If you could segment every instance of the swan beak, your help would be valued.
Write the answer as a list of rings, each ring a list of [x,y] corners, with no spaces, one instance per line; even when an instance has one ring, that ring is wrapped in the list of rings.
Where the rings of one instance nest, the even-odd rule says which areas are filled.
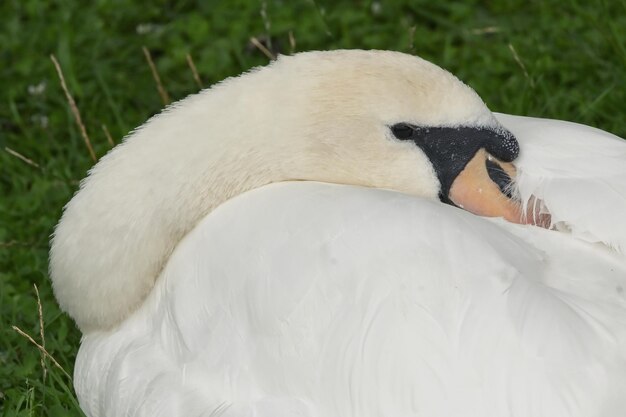
[[[522,209],[522,204],[513,191],[513,182],[516,175],[516,169],[513,164],[501,161],[488,153],[484,149],[480,149],[459,174],[453,182],[448,195],[450,201],[457,206],[477,215],[488,217],[501,217],[513,223],[534,225],[546,228],[550,227],[551,218],[541,203],[533,198],[527,204],[528,208],[525,214]]]

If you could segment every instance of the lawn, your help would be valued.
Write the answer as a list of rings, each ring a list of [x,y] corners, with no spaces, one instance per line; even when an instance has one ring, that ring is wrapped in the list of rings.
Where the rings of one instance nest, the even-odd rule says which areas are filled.
[[[71,371],[81,336],[70,319],[56,306],[47,272],[48,240],[64,206],[93,163],[62,88],[50,55],[58,59],[70,92],[76,101],[97,159],[133,129],[164,106],[142,48],[148,49],[170,100],[179,99],[224,78],[268,62],[268,54],[339,48],[391,49],[419,55],[453,72],[478,91],[493,111],[573,120],[626,136],[626,1],[546,1],[508,0],[450,2],[418,1],[370,1],[260,0],[152,2],[55,0],[4,0],[0,5],[0,125],[0,416],[82,416],[72,389]],[[51,355],[42,357],[41,350],[15,328],[34,338]],[[188,55],[197,68],[198,80],[189,66]]]

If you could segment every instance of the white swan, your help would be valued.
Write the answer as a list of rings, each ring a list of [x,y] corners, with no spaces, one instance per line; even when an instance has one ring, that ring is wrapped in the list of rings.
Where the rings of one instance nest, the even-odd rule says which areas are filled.
[[[66,210],[54,236],[50,262],[55,295],[85,333],[75,370],[75,384],[81,404],[89,416],[387,416],[621,416],[626,408],[626,225],[619,220],[626,207],[626,144],[604,132],[569,123],[491,114],[475,93],[448,73],[418,58],[390,52],[337,51],[299,54],[186,99],[149,122],[96,166]],[[503,193],[514,169],[504,162],[517,156],[517,143],[505,126],[522,144],[513,196],[531,207],[520,211]],[[436,200],[451,201],[478,213],[550,223],[557,231],[476,216]],[[509,173],[499,178],[495,164]]]

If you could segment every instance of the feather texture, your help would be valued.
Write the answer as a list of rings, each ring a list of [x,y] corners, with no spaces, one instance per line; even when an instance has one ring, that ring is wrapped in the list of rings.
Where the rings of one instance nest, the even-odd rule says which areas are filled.
[[[390,191],[315,183],[281,183],[257,189],[230,200],[208,215],[178,246],[144,305],[114,331],[90,333],[84,337],[75,372],[75,383],[81,404],[91,417],[118,416],[438,416],[618,417],[626,407],[626,263],[622,255],[568,234],[477,217],[452,207]],[[521,172],[533,172],[531,163]]]
[[[626,145],[622,139],[604,131],[587,126],[564,121],[496,114],[498,120],[519,138],[523,152],[516,163],[520,173],[518,185],[523,201],[528,201],[532,194],[543,201],[551,214],[553,224],[561,230],[569,230],[576,237],[592,242],[600,242],[622,253],[626,253],[626,223],[623,219],[626,206]]]
[[[622,417],[626,408],[626,226],[626,143],[604,132],[571,123],[491,114],[478,95],[447,72],[416,57],[385,51],[335,51],[297,54],[186,99],[151,120],[96,165],[66,209],[51,244],[51,276],[58,301],[85,332],[75,368],[75,385],[81,405],[90,417],[157,416],[291,417],[404,416],[442,417]],[[515,193],[524,204],[542,204],[549,210],[554,231],[484,218],[435,201],[443,187],[432,160],[420,146],[395,139],[389,128],[398,123],[429,127],[510,130],[517,136],[521,149]]]
[[[464,126],[501,128],[477,94],[450,73],[418,57],[391,51],[336,50],[307,52],[281,57],[269,65],[230,79],[172,105],[137,129],[93,167],[77,193],[67,205],[51,241],[50,272],[56,297],[61,306],[76,322],[82,331],[112,328],[138,307],[149,292],[175,246],[206,214],[228,199],[247,191],[270,183],[291,180],[306,180],[387,188],[435,199],[440,189],[431,162],[417,146],[392,140],[388,125],[399,122],[409,122],[426,126]]]

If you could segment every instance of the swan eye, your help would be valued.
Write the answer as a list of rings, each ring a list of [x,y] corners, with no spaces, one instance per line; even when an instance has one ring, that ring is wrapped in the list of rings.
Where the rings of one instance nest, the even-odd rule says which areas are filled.
[[[391,126],[391,130],[394,136],[398,139],[402,140],[406,140],[411,138],[414,132],[414,128],[412,126],[405,123],[399,123]]]

